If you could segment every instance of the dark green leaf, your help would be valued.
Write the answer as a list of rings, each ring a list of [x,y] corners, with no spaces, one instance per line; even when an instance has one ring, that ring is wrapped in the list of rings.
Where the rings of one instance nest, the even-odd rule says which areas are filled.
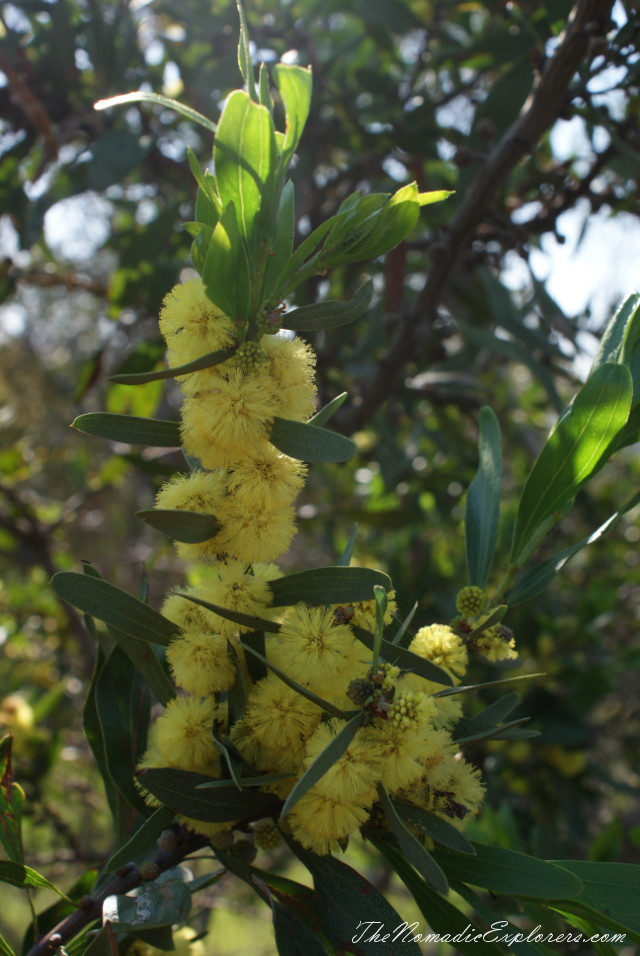
[[[161,882],[148,882],[143,885],[136,896],[115,895],[107,897],[103,905],[103,921],[109,921],[117,931],[129,932],[185,922],[191,909],[191,894],[187,885],[179,879]]]
[[[231,779],[234,785],[238,790],[242,790],[242,786],[240,781],[242,765],[242,761],[231,748],[227,748],[226,744],[222,740],[217,726],[214,722],[212,729],[212,738],[216,748],[222,757],[227,767]],[[205,789],[204,785],[199,789]]]
[[[58,572],[52,577],[51,586],[57,595],[83,612],[97,618],[107,624],[138,640],[161,645],[166,645],[180,633],[180,628],[147,605],[125,592],[103,580],[85,576],[75,572]]]
[[[113,627],[108,627],[108,633],[116,641],[133,664],[148,688],[158,701],[165,706],[172,699],[176,696],[176,691],[158,656],[160,650],[147,642],[135,639]]]
[[[393,805],[399,817],[404,823],[427,835],[437,842],[448,848],[464,854],[475,854],[475,848],[460,831],[451,824],[434,814],[413,805],[393,801]]]
[[[517,566],[526,559],[540,539],[541,534],[573,497],[579,489],[608,459],[608,446],[627,420],[632,396],[632,384],[629,370],[624,366],[606,363],[597,370],[577,394],[573,402],[563,414],[548,438],[529,475],[519,503],[511,559]]]
[[[392,643],[397,645],[404,646],[406,642],[403,639],[408,630],[418,608],[418,602],[416,601],[409,613],[404,620],[392,640]]]
[[[282,452],[294,458],[309,462],[341,462],[350,459],[357,451],[357,446],[351,439],[312,424],[274,417],[269,440]]]
[[[242,639],[245,646],[256,652],[264,661],[265,657],[265,633],[257,630],[248,632],[242,635]],[[245,656],[245,660],[250,679],[255,683],[267,676],[268,670],[265,664],[250,652]]]
[[[434,856],[450,878],[488,889],[495,893],[548,900],[577,897],[582,891],[581,881],[566,870],[518,851],[473,842],[476,853],[474,857],[439,848],[434,852]]]
[[[129,659],[120,646],[116,646],[102,668],[97,680],[95,700],[105,748],[104,754],[109,774],[118,791],[135,811],[145,818],[153,813],[134,785],[134,770],[147,745],[147,734],[150,717],[150,695],[137,671],[131,667]]]
[[[107,872],[113,872],[128,863],[147,853],[153,845],[162,831],[169,828],[175,815],[173,810],[166,807],[160,807],[138,827],[131,837],[109,860],[106,866]]]
[[[344,403],[348,396],[347,392],[343,392],[329,402],[308,420],[307,424],[321,426],[325,425],[332,416]]]
[[[321,753],[316,757],[298,780],[287,798],[281,812],[282,817],[286,816],[300,799],[311,789],[338,760],[348,748],[356,733],[363,724],[365,717],[365,713],[361,711],[349,720]]]
[[[181,443],[179,422],[141,418],[133,416],[108,413],[89,413],[77,417],[71,426],[82,432],[111,440],[129,444],[138,444],[157,447],[180,447]]]
[[[304,849],[288,837],[287,842],[297,856],[312,874],[316,891],[319,897],[323,932],[329,941],[338,949],[348,946],[347,952],[353,952],[365,956],[420,956],[420,949],[417,942],[405,941],[398,937],[394,942],[395,931],[403,925],[403,920],[379,891],[363,877],[349,866],[332,856],[318,856]],[[369,941],[377,929],[380,941]]]
[[[196,789],[200,785],[215,779],[204,775],[191,772],[167,768],[165,769],[144,769],[137,771],[136,775],[141,785],[160,800],[163,804],[176,812],[197,820],[208,822],[231,822],[250,817],[267,816],[276,810],[281,803],[275,795],[257,790],[245,790],[239,791],[232,782],[225,787],[206,790]]]
[[[257,630],[277,633],[280,629],[280,625],[272,621],[221,607],[189,594],[181,592],[175,592],[176,595],[204,607],[220,616],[246,627]]]
[[[288,181],[284,186],[281,192],[274,235],[266,265],[262,289],[262,299],[267,300],[272,296],[280,297],[281,291],[274,282],[291,260],[292,254],[295,229],[295,208],[294,204],[295,194],[293,183]]]
[[[0,861],[0,881],[24,889],[30,889],[45,888],[51,890],[67,902],[71,902],[68,896],[47,879],[32,868],[13,861]]]
[[[109,381],[120,384],[136,385],[159,380],[175,378],[218,365],[235,354],[235,348],[219,350],[206,354],[195,360],[185,364],[158,370],[131,374],[121,374],[110,376]]]
[[[348,567],[350,564],[355,544],[358,528],[357,524],[354,526],[344,550],[337,562],[337,567]]]
[[[381,647],[381,656],[387,662],[398,666],[430,681],[445,685],[452,686],[452,680],[449,674],[442,668],[430,661],[423,658],[396,644],[383,640]],[[357,639],[373,651],[374,641],[373,635],[359,627],[352,628]]]
[[[389,841],[379,841],[374,844],[390,861],[394,869],[411,893],[429,926],[434,932],[431,942],[441,941],[455,946],[455,951],[466,956],[503,956],[502,950],[496,943],[483,940],[483,931],[464,914],[431,888],[416,872],[404,858],[402,852]],[[425,941],[430,940],[428,935]]]
[[[373,284],[370,279],[359,289],[354,298],[345,302],[334,300],[327,300],[304,306],[284,315],[281,323],[283,328],[295,331],[312,331],[335,328],[348,324],[358,319],[368,309],[373,293]]]
[[[118,956],[118,945],[116,937],[110,923],[106,922],[101,928],[95,937],[93,937],[84,951],[83,956]],[[68,946],[65,950],[69,953]]]
[[[275,938],[278,956],[327,956],[327,950],[315,933],[299,919],[295,912],[276,899],[272,899],[271,904]]]
[[[480,410],[479,423],[480,432],[478,445],[479,457],[478,470],[468,490],[465,512],[466,557],[470,583],[484,589],[492,569],[498,530],[502,465],[502,457],[500,445],[500,428],[497,418],[491,408],[485,406]]]
[[[640,892],[640,866],[624,863],[608,863],[556,860],[553,865],[561,867],[583,883],[583,890],[575,902],[589,906],[605,914],[636,934],[640,934],[640,910],[637,905]],[[567,894],[569,898],[576,894]]]
[[[504,929],[499,932],[501,936],[508,934],[517,939],[516,933],[525,936],[518,927],[508,921],[489,905],[485,902],[484,898],[459,881],[451,881],[451,888],[463,898],[484,921],[490,927],[500,919]],[[509,944],[509,950],[519,956],[557,956],[557,953],[543,946],[531,944],[524,939]]]
[[[387,821],[406,860],[414,866],[421,876],[440,893],[447,894],[449,887],[445,874],[422,843],[408,830],[398,813],[385,788],[379,783],[378,788],[379,799]]]
[[[374,586],[379,585],[387,591],[391,590],[392,584],[390,578],[383,572],[367,568],[328,566],[295,573],[267,582],[273,594],[272,607],[289,606],[302,602],[319,605],[334,604],[345,604],[374,599]]]
[[[290,774],[282,774],[260,774],[259,776],[243,777],[240,779],[241,789],[260,786],[265,786],[289,778]],[[200,790],[221,789],[227,789],[229,786],[229,779],[211,779],[206,782],[197,785],[196,789]]]
[[[16,956],[13,950],[8,943],[0,933],[0,956]]]
[[[25,795],[21,787],[16,783],[12,763],[12,747],[13,739],[10,734],[0,739],[0,841],[6,854],[12,862],[22,864],[24,859],[21,832],[22,806]]]
[[[377,672],[382,646],[384,617],[387,606],[387,597],[386,590],[378,585],[375,585],[374,590],[376,604],[375,615],[375,627],[374,640],[372,650],[372,662],[371,666],[373,671]]]
[[[136,512],[137,517],[141,518],[148,524],[177,541],[192,543],[201,543],[214,537],[220,526],[215,516],[196,512],[180,510],[149,509]]]

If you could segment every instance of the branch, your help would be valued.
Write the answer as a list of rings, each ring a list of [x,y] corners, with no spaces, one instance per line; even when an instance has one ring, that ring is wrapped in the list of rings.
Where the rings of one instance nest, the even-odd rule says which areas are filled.
[[[117,871],[116,875],[102,891],[94,897],[88,896],[83,897],[78,909],[60,922],[33,945],[26,956],[49,956],[78,934],[84,927],[97,920],[102,920],[102,911],[104,902],[109,896],[125,894],[143,883],[138,865],[129,863]],[[190,834],[186,839],[178,844],[175,849],[168,851],[160,851],[153,859],[163,872],[176,866],[190,854],[208,845],[209,841],[206,837]]]
[[[386,356],[381,359],[377,373],[361,403],[340,417],[339,427],[346,432],[356,431],[362,427],[391,393],[404,366],[415,357],[418,343],[430,342],[432,322],[437,316],[437,309],[446,288],[463,253],[469,248],[476,229],[495,194],[522,157],[531,152],[562,111],[566,92],[594,37],[605,34],[609,23],[613,0],[577,0],[554,55],[546,61],[545,66],[519,115],[487,157],[478,171],[451,222],[434,258],[434,264],[410,314],[400,324]]]

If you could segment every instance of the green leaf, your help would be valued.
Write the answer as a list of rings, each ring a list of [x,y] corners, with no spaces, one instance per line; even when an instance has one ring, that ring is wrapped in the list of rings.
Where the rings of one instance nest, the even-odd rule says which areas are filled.
[[[191,894],[188,887],[182,880],[174,879],[159,883],[154,881],[143,884],[135,897],[120,895],[107,896],[103,904],[103,920],[111,923],[115,930],[122,932],[135,932],[139,930],[185,922],[191,909]]]
[[[280,629],[280,625],[276,622],[224,608],[220,606],[183,592],[173,592],[178,596],[204,607],[224,618],[232,621],[241,625],[255,630],[271,632],[277,633]]]
[[[376,214],[372,227],[364,238],[343,252],[339,251],[325,263],[329,265],[375,258],[388,252],[401,243],[417,224],[420,207],[416,182],[403,187],[393,194]]]
[[[162,652],[144,641],[135,639],[113,627],[108,627],[108,633],[119,645],[132,663],[148,688],[158,701],[164,706],[176,696],[176,690],[157,655]]]
[[[502,457],[500,445],[500,428],[497,417],[491,408],[485,406],[480,410],[479,423],[480,432],[478,445],[479,459],[478,470],[468,490],[465,511],[466,558],[470,584],[485,589],[492,569],[498,530],[502,465]]]
[[[246,647],[250,647],[252,652],[256,652],[262,659],[261,661],[251,653],[246,656],[245,660],[250,679],[254,684],[267,675],[269,669],[262,662],[265,658],[265,633],[261,630],[259,631],[251,631],[242,635],[242,639]]]
[[[401,851],[389,841],[375,841],[374,845],[388,858],[397,874],[406,885],[417,904],[422,914],[434,933],[425,935],[424,941],[436,942],[441,941],[455,946],[455,951],[466,956],[503,956],[502,950],[496,943],[483,940],[483,931],[464,914],[431,888],[416,872],[405,859]]]
[[[276,290],[282,289],[281,294],[283,298],[300,285],[305,279],[314,274],[313,264],[317,262],[319,254],[318,247],[338,219],[338,214],[326,220],[301,242],[293,254],[285,263],[282,270],[274,281],[273,286]],[[305,261],[310,257],[309,262]]]
[[[397,814],[404,823],[418,830],[444,846],[461,853],[474,855],[476,851],[474,847],[461,832],[451,824],[432,813],[410,804],[404,804],[393,800],[393,805]]]
[[[403,924],[403,920],[379,891],[363,877],[349,866],[332,856],[318,856],[306,850],[289,838],[284,836],[293,851],[312,874],[316,891],[319,897],[323,932],[332,945],[339,950],[344,948],[346,941],[357,941],[348,943],[348,951],[363,956],[420,956],[420,949],[417,943],[392,939],[395,930]],[[368,940],[377,930],[380,938],[377,942]]]
[[[281,290],[276,281],[279,276],[288,265],[292,257],[295,228],[295,191],[292,181],[287,181],[282,190],[280,196],[275,229],[270,245],[262,287],[262,301],[268,300],[273,296],[280,297]]]
[[[446,671],[431,661],[421,657],[402,647],[389,641],[383,640],[381,646],[381,655],[384,660],[435,683],[452,686],[452,679]],[[374,636],[360,627],[351,627],[355,635],[360,642],[373,651],[374,643]]]
[[[154,845],[161,832],[170,827],[175,815],[171,809],[163,806],[155,810],[150,817],[143,822],[124,845],[116,852],[112,856],[106,865],[107,872],[113,872],[128,863],[147,853]]]
[[[583,904],[603,913],[637,935],[640,935],[640,911],[638,907],[638,900],[640,892],[640,866],[624,863],[604,863],[577,861],[555,860],[553,864],[564,869],[583,883],[583,889],[575,903]],[[576,894],[566,894],[570,898]],[[564,901],[557,906],[564,906]]]
[[[239,781],[241,785],[239,789],[248,788],[258,786],[265,786],[286,779],[292,775],[283,772],[282,774],[260,774],[259,776],[247,777],[242,777]],[[229,788],[229,779],[212,779],[200,784],[195,788],[201,790],[205,790],[225,788]]]
[[[597,371],[601,366],[607,363],[615,363],[620,361],[625,336],[632,320],[639,321],[635,316],[639,315],[640,305],[640,293],[635,293],[627,296],[620,305],[602,333],[598,350],[592,364],[590,375]]]
[[[443,201],[455,194],[455,190],[431,190],[433,191],[421,192],[418,196],[418,200],[420,207],[429,205]]]
[[[106,751],[96,703],[96,692],[99,675],[105,663],[105,654],[99,646],[92,681],[85,702],[83,710],[83,730],[99,769],[112,817],[117,843],[122,842],[131,813],[130,808],[113,783],[107,766]]]
[[[238,63],[241,74],[248,91],[248,93],[252,100],[257,101],[258,98],[255,83],[255,79],[250,49],[250,42],[247,24],[243,6],[240,0],[236,0],[236,4],[240,21],[240,28],[238,50]]]
[[[259,228],[261,224],[271,226],[267,218],[274,212],[272,208],[276,159],[276,145],[273,118],[269,109],[257,102],[256,98],[241,90],[235,90],[226,99],[216,135],[213,154],[217,186],[223,206],[233,204],[240,234],[245,240],[249,249],[256,252],[264,234]]]
[[[294,910],[285,905],[278,900],[271,898],[271,904],[275,938],[278,956],[327,956],[327,950],[316,934],[303,922],[299,919]]]
[[[357,451],[357,446],[351,439],[312,424],[274,417],[269,439],[276,448],[291,457],[308,462],[341,462],[350,459]]]
[[[476,852],[475,856],[464,855],[440,848],[433,853],[435,857],[450,878],[488,889],[495,893],[548,900],[577,897],[582,891],[582,882],[563,868],[517,851],[473,842]]]
[[[30,889],[45,888],[51,890],[64,900],[71,903],[71,900],[57,887],[47,879],[32,868],[13,861],[0,861],[0,881],[24,889]]]
[[[374,599],[374,586],[379,585],[389,592],[392,587],[391,579],[383,572],[367,568],[328,566],[298,572],[269,581],[268,584],[273,594],[272,607],[291,606],[301,602],[319,605],[354,603]]]
[[[347,392],[343,392],[337,396],[324,406],[308,420],[307,424],[312,425],[323,426],[343,404],[348,396]]]
[[[216,124],[194,109],[173,99],[160,94],[143,91],[136,91],[123,94],[97,101],[94,105],[95,110],[100,111],[118,106],[141,102],[154,104],[174,111],[185,117],[190,122],[195,123],[215,133],[217,128]]]
[[[229,783],[226,787],[204,790],[197,789],[198,785],[216,779],[201,774],[169,768],[162,769],[142,769],[137,771],[136,776],[140,784],[167,806],[176,812],[197,820],[208,822],[231,822],[251,817],[268,816],[279,807],[280,801],[275,795],[257,790],[245,790],[239,791],[233,783]]]
[[[382,646],[384,618],[387,606],[387,597],[386,590],[378,585],[374,585],[374,592],[376,604],[375,615],[375,625],[374,640],[372,650],[372,662],[371,666],[373,671],[377,671]]]
[[[0,956],[16,956],[14,950],[10,947],[8,943],[0,933]]]
[[[0,842],[6,854],[12,862],[21,864],[24,859],[21,834],[22,806],[25,797],[24,790],[16,783],[12,763],[12,747],[13,739],[11,735],[6,735],[0,741]]]
[[[632,396],[632,384],[629,370],[623,366],[606,363],[597,370],[577,394],[550,434],[529,475],[519,503],[512,552],[512,562],[518,566],[526,559],[538,542],[540,533],[573,498],[579,489],[606,461],[609,456],[608,446],[627,420]]]
[[[378,794],[381,805],[388,823],[406,860],[419,872],[421,876],[439,892],[444,894],[448,893],[449,886],[445,874],[422,843],[407,829],[402,819],[398,814],[395,807],[383,785],[378,784]]]
[[[321,779],[334,763],[344,754],[359,728],[364,724],[365,714],[362,710],[349,720],[332,740],[313,761],[298,780],[287,798],[281,812],[281,817],[286,816],[300,799]]]
[[[73,606],[136,639],[154,644],[167,645],[171,639],[180,633],[180,628],[144,603],[104,580],[87,576],[74,572],[57,572],[51,580],[51,586],[58,596]]]
[[[460,895],[484,921],[490,927],[500,919],[500,936],[507,934],[518,941],[508,943],[509,951],[514,953],[518,956],[552,956],[557,956],[557,954],[545,947],[527,942],[520,928],[505,919],[495,910],[490,907],[481,896],[473,891],[467,886],[457,881],[451,881],[451,889]],[[519,940],[517,934],[524,938]],[[494,932],[494,937],[498,934]]]
[[[307,120],[311,103],[312,85],[312,75],[311,70],[300,66],[278,63],[273,68],[274,78],[284,106],[286,127],[283,147],[283,166],[287,166],[297,147]]]
[[[104,743],[104,755],[110,778],[118,791],[134,810],[144,818],[150,816],[152,812],[134,785],[134,770],[147,745],[147,735],[150,718],[150,695],[139,674],[131,666],[129,659],[120,646],[115,646],[98,675],[95,696],[95,703]]]
[[[508,597],[509,606],[514,606],[537,595],[549,585],[557,573],[567,564],[569,560],[585,547],[593,543],[615,527],[623,516],[640,502],[640,492],[637,492],[617,511],[612,515],[593,533],[560,552],[526,570],[517,577],[513,588]]]
[[[212,737],[215,747],[223,758],[229,772],[229,775],[234,785],[238,790],[242,790],[242,786],[240,781],[242,765],[242,760],[232,746],[227,747],[221,738],[217,725],[214,723],[212,729]],[[201,784],[200,789],[206,789]],[[230,716],[229,722],[231,725],[232,721]]]
[[[110,923],[106,922],[101,928],[97,934],[90,941],[82,956],[118,956],[118,945],[116,937]],[[66,946],[66,952],[70,955],[70,950]]]
[[[138,444],[159,447],[180,447],[181,443],[179,422],[141,418],[133,416],[98,412],[81,415],[74,420],[71,426],[79,431],[111,440],[129,444]]]
[[[192,511],[178,510],[149,509],[136,512],[136,515],[150,525],[173,539],[181,542],[198,543],[208,540],[215,536],[220,526],[215,516]]]
[[[408,630],[418,608],[418,602],[416,601],[412,608],[402,623],[400,627],[394,636],[391,643],[404,647],[406,642],[403,642],[404,635],[408,633]]]
[[[369,279],[358,291],[352,299],[345,302],[336,300],[327,300],[300,307],[284,315],[281,322],[283,328],[295,331],[314,331],[339,327],[353,322],[367,311],[373,294],[373,282]]]
[[[247,318],[250,302],[250,272],[245,245],[240,233],[236,212],[233,202],[227,202],[211,235],[202,270],[202,276],[208,298],[231,319]]]
[[[353,553],[354,548],[357,535],[358,527],[355,523],[349,538],[344,550],[337,562],[337,566],[342,567],[349,567]]]
[[[127,374],[120,374],[109,377],[109,381],[119,384],[137,385],[159,380],[175,378],[194,372],[216,366],[235,354],[236,348],[231,348],[208,353],[191,362],[181,365],[153,371]]]
[[[315,704],[326,713],[333,717],[337,717],[341,719],[347,719],[349,715],[339,708],[310,691],[309,689],[299,684],[283,671],[243,640],[241,640],[241,644],[245,651],[255,658],[282,680],[285,684],[310,701]]]

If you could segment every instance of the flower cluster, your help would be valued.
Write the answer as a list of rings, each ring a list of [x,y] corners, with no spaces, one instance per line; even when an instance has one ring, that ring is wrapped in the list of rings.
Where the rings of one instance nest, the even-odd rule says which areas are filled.
[[[377,826],[381,788],[394,798],[437,815],[459,828],[478,810],[484,793],[478,772],[460,754],[451,733],[461,714],[459,700],[438,682],[386,663],[372,667],[371,653],[361,634],[376,630],[376,601],[331,606],[293,605],[276,619],[270,584],[281,575],[273,560],[288,547],[294,533],[294,501],[305,481],[305,464],[281,453],[269,440],[274,417],[305,421],[314,411],[313,351],[302,341],[269,331],[250,339],[208,301],[201,279],[191,279],[167,295],[160,320],[173,368],[195,362],[199,368],[181,375],[183,446],[189,460],[198,462],[195,469],[166,483],[157,497],[157,508],[206,515],[215,520],[207,540],[177,542],[183,557],[209,563],[200,585],[166,598],[162,613],[180,629],[168,648],[167,660],[180,693],[156,722],[141,767],[169,767],[219,777],[222,772],[219,741],[223,736],[251,776],[270,774],[264,787],[285,801],[298,781],[342,731],[350,717],[359,714],[359,724],[336,759],[298,799],[280,823],[305,847],[321,855],[341,848],[355,831]],[[439,667],[455,687],[466,673],[468,654],[463,623],[484,613],[485,595],[478,588],[461,591],[459,628],[436,624],[420,629],[408,646],[414,660],[432,662],[428,673],[437,677]],[[265,639],[267,674],[252,681],[240,640],[251,627],[219,615],[210,606],[278,623]],[[498,641],[512,649],[492,627],[478,632],[473,649],[498,658]],[[217,824],[182,818],[190,827],[217,840],[227,839],[233,823]],[[237,681],[244,687],[245,703],[240,717],[230,722],[226,696]],[[272,822],[257,827],[261,846],[276,846],[279,836]],[[390,624],[396,606],[390,594],[383,623]],[[222,351],[208,368],[195,360]],[[282,671],[300,690],[280,679]]]

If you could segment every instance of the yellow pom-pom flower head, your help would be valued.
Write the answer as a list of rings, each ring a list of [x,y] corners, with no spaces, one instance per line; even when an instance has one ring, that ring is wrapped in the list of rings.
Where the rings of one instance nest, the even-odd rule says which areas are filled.
[[[434,624],[420,629],[408,647],[411,652],[440,666],[457,682],[466,671],[468,660],[467,650],[461,638],[447,625]]]
[[[189,696],[175,698],[168,703],[165,713],[156,722],[156,741],[158,750],[168,766],[180,769],[215,775],[219,772],[219,756],[212,737],[213,723],[221,717],[221,713],[214,699]]]
[[[172,367],[188,363],[208,353],[231,347],[235,340],[232,322],[207,297],[203,281],[197,276],[184,283],[176,285],[165,297],[160,316],[160,328],[169,349],[169,363]]]
[[[177,685],[191,694],[206,696],[226,690],[232,686],[237,676],[236,665],[228,649],[227,638],[218,633],[186,630],[169,644],[167,651],[167,659],[174,679]]]

